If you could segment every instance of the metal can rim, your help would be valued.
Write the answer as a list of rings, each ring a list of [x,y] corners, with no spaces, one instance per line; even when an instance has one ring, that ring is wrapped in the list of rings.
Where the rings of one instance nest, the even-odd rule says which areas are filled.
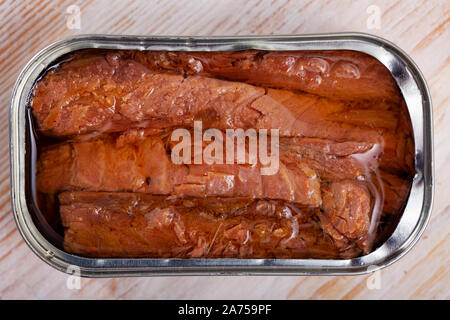
[[[191,37],[187,36],[149,36],[81,35],[58,41],[44,48],[32,58],[22,71],[15,85],[11,99],[10,116],[10,142],[11,198],[14,217],[19,230],[26,243],[40,258],[53,267],[66,273],[73,266],[80,268],[81,275],[88,277],[149,276],[164,275],[354,275],[372,272],[392,264],[408,252],[421,236],[430,218],[434,190],[433,175],[432,106],[429,90],[423,75],[417,66],[408,55],[395,45],[384,39],[364,33],[333,33],[325,34],[270,36]],[[249,49],[272,50],[352,50],[364,52],[376,58],[388,68],[398,85],[405,99],[410,114],[414,132],[416,173],[403,215],[395,231],[384,244],[368,255],[346,260],[303,259],[100,259],[81,257],[69,254],[51,245],[34,225],[25,200],[25,147],[24,126],[26,101],[31,91],[32,86],[41,72],[57,58],[67,53],[85,48],[186,51],[233,51]]]

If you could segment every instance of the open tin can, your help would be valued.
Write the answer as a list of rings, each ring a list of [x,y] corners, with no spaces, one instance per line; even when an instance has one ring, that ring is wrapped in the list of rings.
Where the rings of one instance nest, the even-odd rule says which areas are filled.
[[[161,37],[90,35],[79,36],[57,42],[44,49],[31,59],[18,78],[12,95],[10,115],[11,188],[12,208],[18,228],[26,242],[41,259],[57,269],[69,273],[78,267],[82,276],[97,277],[174,275],[351,275],[367,273],[392,264],[407,252],[423,233],[430,216],[433,192],[432,106],[430,95],[423,76],[413,61],[400,49],[391,43],[374,36],[356,33],[311,35],[228,37]],[[252,49],[276,51],[307,50],[350,50],[362,52],[374,57],[390,71],[404,97],[412,123],[415,148],[415,175],[403,214],[395,230],[386,242],[369,254],[356,258],[344,260],[304,259],[233,259],[229,258],[209,259],[190,259],[104,258],[88,258],[70,254],[54,246],[46,237],[33,218],[33,207],[27,199],[27,188],[34,176],[29,151],[30,138],[28,134],[27,105],[34,85],[44,71],[62,56],[78,50],[88,48],[126,50],[179,51],[234,51]]]

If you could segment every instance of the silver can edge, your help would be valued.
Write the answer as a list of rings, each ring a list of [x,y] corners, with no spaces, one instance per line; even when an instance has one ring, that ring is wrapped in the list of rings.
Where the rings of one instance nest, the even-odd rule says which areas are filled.
[[[390,265],[407,253],[418,240],[424,231],[430,217],[434,190],[432,106],[429,90],[423,75],[411,58],[395,45],[379,37],[362,33],[335,33],[326,34],[271,36],[200,37],[176,36],[136,36],[82,35],[55,42],[42,50],[31,59],[22,71],[14,87],[11,99],[10,118],[10,138],[11,198],[14,217],[19,230],[26,243],[42,260],[60,271],[69,272],[69,267],[78,266],[83,277],[161,276],[176,275],[356,275],[375,271]],[[368,255],[348,260],[296,259],[98,259],[81,257],[69,254],[55,247],[46,240],[33,223],[25,198],[25,107],[32,87],[38,76],[57,58],[67,53],[86,48],[185,51],[234,51],[248,49],[275,50],[352,50],[364,52],[376,58],[389,69],[404,96],[410,115],[414,131],[416,173],[403,215],[395,231],[383,245]]]

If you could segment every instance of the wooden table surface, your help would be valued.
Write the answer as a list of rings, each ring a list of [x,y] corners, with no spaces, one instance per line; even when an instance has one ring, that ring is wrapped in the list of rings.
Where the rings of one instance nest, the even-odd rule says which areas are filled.
[[[41,298],[138,299],[196,299],[200,298],[247,299],[387,299],[391,298],[450,299],[449,247],[450,181],[450,108],[449,96],[450,58],[450,0],[420,1],[291,1],[285,0],[263,1],[202,1],[192,0],[162,1],[110,1],[74,0],[68,1],[0,1],[0,244],[0,299],[24,298],[29,299]],[[16,227],[11,210],[10,198],[8,119],[10,94],[15,80],[27,61],[38,51],[54,41],[76,34],[87,33],[161,35],[255,35],[298,34],[355,31],[374,33],[394,42],[409,54],[422,70],[430,87],[434,107],[435,182],[436,186],[433,213],[429,224],[422,238],[404,258],[375,275],[340,277],[263,276],[253,277],[171,277],[104,279],[82,279],[80,290],[67,289],[67,275],[53,269],[34,255],[24,242]],[[80,29],[69,29],[76,26],[76,20],[66,11],[72,4],[80,8]],[[375,287],[366,284],[379,283]]]

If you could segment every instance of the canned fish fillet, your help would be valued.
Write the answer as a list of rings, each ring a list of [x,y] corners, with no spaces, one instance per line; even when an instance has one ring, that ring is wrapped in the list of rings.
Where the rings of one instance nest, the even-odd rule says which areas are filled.
[[[424,170],[417,165],[417,131],[405,91],[391,69],[368,52],[349,47],[344,50],[321,48],[261,48],[264,38],[258,48],[224,49],[200,40],[186,49],[179,45],[161,49],[156,38],[144,49],[121,45],[111,46],[116,40],[105,37],[100,40],[81,38],[82,47],[63,50],[44,66],[29,84],[23,117],[27,130],[28,166],[25,203],[32,209],[31,220],[58,256],[49,259],[58,260],[76,259],[78,265],[90,269],[91,275],[112,275],[105,264],[112,268],[124,263],[132,270],[152,274],[177,272],[205,274],[219,270],[244,273],[300,273],[307,268],[316,271],[330,263],[345,271],[347,266],[369,259],[383,250],[401,226],[415,188],[414,183]],[[108,49],[99,46],[104,41]]]

